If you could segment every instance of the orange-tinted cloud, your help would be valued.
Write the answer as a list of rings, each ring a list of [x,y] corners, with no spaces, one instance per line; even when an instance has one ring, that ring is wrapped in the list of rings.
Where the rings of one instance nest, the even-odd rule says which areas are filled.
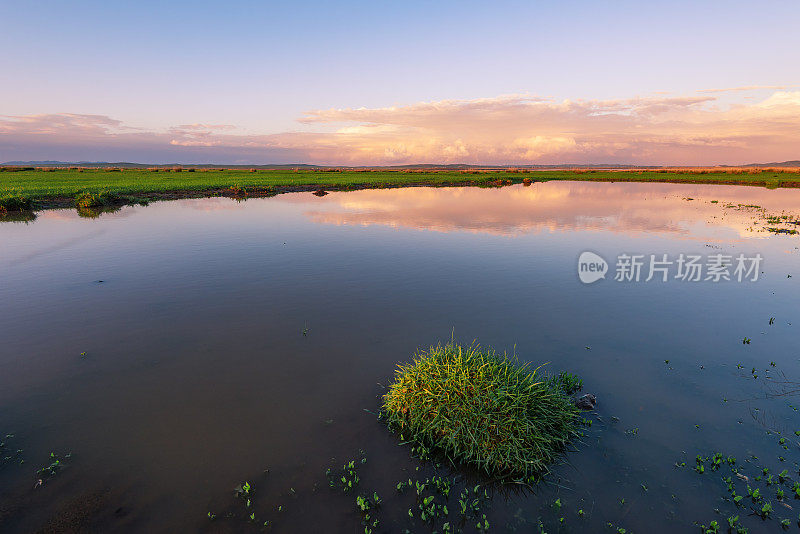
[[[355,164],[456,163],[497,164],[615,163],[700,165],[779,161],[800,158],[800,91],[781,90],[754,103],[746,100],[732,105],[722,103],[712,94],[676,97],[661,96],[614,100],[551,100],[522,94],[475,100],[449,100],[383,108],[353,108],[308,111],[299,121],[312,131],[255,135],[240,133],[230,125],[191,124],[160,131],[137,130],[106,116],[73,114],[0,117],[0,159],[21,159],[12,152],[54,146],[81,148],[83,154],[112,149],[122,154],[127,146],[144,153],[167,154],[174,162],[201,155],[207,161],[237,159],[253,162],[302,162],[328,164]],[[40,159],[51,159],[43,152]]]

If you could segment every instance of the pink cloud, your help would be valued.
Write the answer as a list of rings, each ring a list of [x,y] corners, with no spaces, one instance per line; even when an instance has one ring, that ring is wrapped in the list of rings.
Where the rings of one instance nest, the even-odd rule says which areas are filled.
[[[36,159],[54,159],[47,151],[56,145],[67,152],[70,147],[84,159],[104,159],[101,154],[144,154],[144,162],[167,158],[173,161],[305,162],[327,164],[480,163],[490,164],[619,163],[693,165],[728,164],[795,159],[800,158],[800,91],[780,90],[755,103],[746,101],[724,106],[714,95],[686,96],[655,96],[616,100],[553,100],[527,95],[515,95],[469,100],[448,100],[382,108],[351,108],[308,111],[299,121],[314,132],[288,132],[256,135],[237,133],[235,126],[198,123],[176,126],[165,131],[137,129],[106,116],[68,114],[0,117],[0,159],[22,159],[17,152],[41,154]]]
[[[10,116],[6,115],[0,116],[0,135],[56,135],[69,131],[81,136],[105,136],[111,134],[113,130],[123,127],[122,122],[103,115],[85,115],[64,113],[66,114],[48,114],[21,116]]]
[[[174,128],[181,130],[236,130],[236,125],[218,124],[211,124],[196,123],[192,124],[181,125]]]
[[[794,85],[752,85],[750,86],[743,86],[728,88],[718,88],[698,90],[699,93],[713,93],[736,92],[767,90],[779,90],[796,89],[800,86]]]

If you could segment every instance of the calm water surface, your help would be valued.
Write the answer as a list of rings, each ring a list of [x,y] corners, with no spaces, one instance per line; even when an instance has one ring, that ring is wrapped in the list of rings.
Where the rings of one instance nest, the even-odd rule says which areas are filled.
[[[493,490],[485,509],[493,531],[536,531],[540,519],[548,532],[609,532],[608,522],[635,532],[689,531],[737,512],[753,531],[780,531],[779,518],[797,519],[797,501],[787,497],[791,510],[769,495],[775,510],[766,522],[731,504],[720,473],[692,472],[696,455],[732,454],[750,477],[763,467],[798,478],[800,419],[792,381],[800,380],[799,237],[766,233],[766,214],[800,213],[800,191],[740,187],[557,182],[494,189],[420,188],[333,193],[321,198],[304,193],[238,202],[228,199],[185,200],[130,207],[91,220],[71,210],[42,211],[32,223],[0,223],[0,436],[10,434],[2,453],[14,457],[0,464],[0,531],[233,532],[262,530],[248,521],[232,490],[245,479],[255,487],[254,508],[259,524],[270,519],[273,532],[362,532],[353,496],[330,491],[324,473],[365,451],[360,490],[383,496],[380,532],[432,531],[406,512],[416,506],[413,493],[398,495],[397,481],[429,476],[435,467],[413,459],[373,414],[397,363],[408,361],[416,350],[450,337],[515,352],[523,360],[577,373],[600,403],[584,439],[534,491]],[[589,286],[578,281],[577,257],[588,249],[614,263],[619,254],[761,254],[764,258],[757,282],[616,282],[612,275]],[[72,454],[64,469],[37,488],[37,469],[49,464],[49,453]],[[468,473],[452,472],[463,483],[481,483]],[[451,497],[451,515],[457,514],[457,498]]]

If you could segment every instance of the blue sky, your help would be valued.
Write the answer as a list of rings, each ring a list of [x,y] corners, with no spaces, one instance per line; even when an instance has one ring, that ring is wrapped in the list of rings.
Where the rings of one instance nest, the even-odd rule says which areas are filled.
[[[131,127],[155,130],[194,123],[235,125],[242,134],[333,131],[335,125],[297,123],[306,110],[401,107],[423,102],[492,98],[515,93],[562,99],[604,100],[660,95],[694,95],[697,90],[752,86],[782,86],[800,84],[800,3],[796,1],[742,2],[395,2],[150,2],[25,1],[1,3],[0,68],[7,80],[0,87],[1,115],[20,116],[68,113],[109,116]],[[721,103],[762,97],[763,95],[721,95]]]

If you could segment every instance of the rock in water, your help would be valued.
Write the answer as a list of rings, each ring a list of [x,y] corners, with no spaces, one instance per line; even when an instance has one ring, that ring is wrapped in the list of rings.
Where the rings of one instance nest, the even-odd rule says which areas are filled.
[[[579,409],[586,410],[593,410],[595,407],[597,402],[596,397],[592,394],[585,394],[576,400],[575,404]]]

